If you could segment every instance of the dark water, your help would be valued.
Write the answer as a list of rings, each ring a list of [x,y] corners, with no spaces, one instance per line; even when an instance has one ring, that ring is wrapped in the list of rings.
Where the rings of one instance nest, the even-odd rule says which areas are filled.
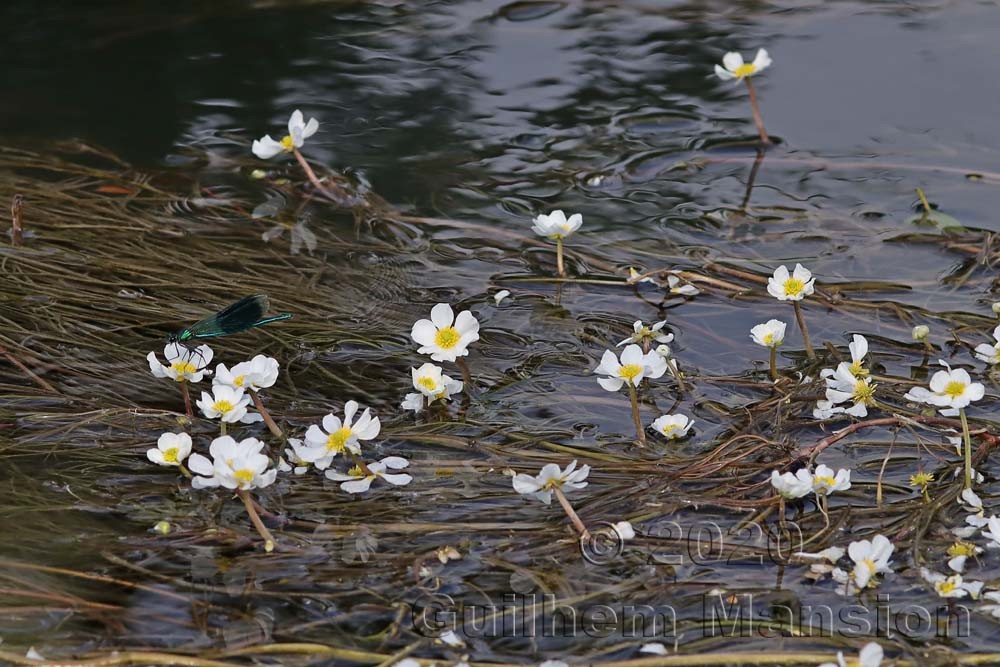
[[[689,561],[669,573],[656,559],[603,568],[586,567],[570,546],[550,558],[543,530],[524,539],[441,529],[452,522],[547,523],[555,536],[559,512],[515,497],[500,469],[540,467],[519,449],[532,438],[550,438],[577,451],[622,456],[629,429],[624,396],[604,393],[589,374],[604,347],[624,337],[632,321],[668,318],[677,337],[675,352],[694,376],[744,376],[763,355],[746,336],[751,324],[790,312],[772,300],[706,294],[691,301],[592,285],[567,286],[556,302],[551,284],[504,282],[509,276],[551,273],[551,253],[519,244],[532,216],[557,207],[584,213],[585,228],[569,242],[616,267],[699,269],[712,260],[764,276],[780,263],[803,261],[825,283],[880,283],[851,297],[899,304],[913,314],[810,308],[813,338],[843,347],[849,333],[865,333],[889,377],[920,375],[920,355],[907,347],[912,323],[933,322],[937,344],[946,345],[949,312],[987,316],[996,291],[991,272],[935,238],[911,239],[916,187],[975,232],[1000,231],[994,211],[1000,180],[1000,89],[993,83],[1000,16],[993,2],[760,2],[641,2],[45,3],[7,2],[0,10],[7,42],[0,110],[3,143],[22,146],[75,138],[110,149],[143,173],[171,172],[255,206],[268,196],[245,177],[251,139],[279,133],[294,107],[321,121],[305,152],[316,163],[352,173],[401,209],[492,226],[496,236],[450,228],[358,235],[349,219],[313,204],[305,209],[318,240],[314,255],[289,259],[285,238],[264,244],[262,221],[216,229],[191,215],[191,237],[177,242],[211,262],[231,243],[310,273],[308,303],[329,303],[322,325],[296,319],[301,377],[276,398],[302,428],[357,388],[397,434],[388,449],[426,464],[424,479],[372,509],[372,522],[438,522],[434,535],[382,537],[388,555],[369,566],[357,554],[366,534],[354,500],[329,512],[318,508],[337,488],[319,486],[277,500],[290,515],[355,526],[274,564],[187,541],[164,553],[144,536],[159,518],[184,515],[196,527],[242,523],[239,506],[187,496],[139,458],[155,428],[136,422],[138,435],[84,421],[67,439],[31,414],[61,407],[11,401],[13,439],[5,443],[4,482],[23,492],[6,507],[8,532],[27,519],[32,529],[0,549],[5,557],[137,579],[152,588],[123,596],[96,582],[74,582],[72,595],[122,606],[107,616],[25,615],[0,624],[9,646],[49,646],[54,653],[129,646],[208,647],[304,640],[392,653],[413,638],[379,634],[419,591],[392,596],[381,587],[408,587],[414,558],[445,543],[462,542],[468,557],[449,571],[440,593],[463,598],[477,587],[493,593],[551,591],[675,605],[681,618],[699,617],[704,591],[767,592],[766,606],[796,596],[802,604],[842,604],[831,588],[802,585],[801,570]],[[406,327],[438,299],[472,304],[485,329],[477,368],[491,388],[471,410],[471,423],[437,425],[422,431],[482,441],[476,452],[404,434],[410,427],[396,407],[415,357],[405,338]],[[605,489],[578,508],[596,521],[647,515],[646,535],[663,536],[673,524],[734,526],[747,514],[701,503],[702,483],[662,487],[618,460],[593,481]],[[745,386],[706,381],[681,398],[663,392],[653,398],[662,411],[676,405],[700,421],[697,438],[669,454],[701,455],[732,434],[741,407],[761,396]],[[868,529],[903,530],[907,509],[899,509],[888,528],[873,505],[874,483],[890,433],[875,433],[865,447],[831,448],[826,463],[858,466],[857,514],[822,545],[845,544]],[[140,356],[157,345],[155,332],[144,332],[139,356],[120,365],[128,381],[108,375],[74,386],[74,398],[112,406],[176,410],[176,397],[149,377]],[[766,127],[779,142],[761,162],[745,212],[755,136],[743,87],[717,81],[711,68],[728,49],[750,54],[765,45],[776,63],[756,80]],[[536,661],[544,657],[635,658],[636,640],[471,641],[472,659]],[[937,603],[913,570],[921,561],[942,569],[941,551],[910,553],[900,543],[896,574],[884,589],[896,605]],[[931,642],[961,650],[987,650],[996,624],[980,614],[972,636]],[[190,596],[217,604],[206,623],[189,621]],[[678,644],[736,650],[742,640],[697,643],[700,627]],[[887,473],[906,501],[910,463]],[[106,447],[91,457],[66,454],[56,443],[86,448],[99,441]],[[500,286],[513,290],[514,300],[498,310],[488,297]],[[994,554],[969,576],[988,581],[997,574]],[[795,650],[837,643],[784,641],[766,647]],[[984,343],[991,328],[984,316],[966,340]],[[225,303],[226,285],[213,285],[200,299]],[[106,481],[77,498],[73,485],[95,477]],[[19,284],[9,295],[22,309],[31,290]],[[111,281],[127,272],[111,266],[93,274]],[[737,540],[758,548],[766,539],[750,532]],[[114,305],[123,326],[132,306]],[[189,289],[180,272],[172,297]],[[336,370],[335,379],[317,373],[319,363]],[[574,271],[603,274],[583,260]],[[244,586],[266,595],[240,599]],[[950,503],[944,521],[962,520]]]

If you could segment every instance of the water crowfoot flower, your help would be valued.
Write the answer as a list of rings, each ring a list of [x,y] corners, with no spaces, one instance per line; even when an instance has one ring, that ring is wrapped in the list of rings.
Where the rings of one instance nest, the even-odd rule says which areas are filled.
[[[300,110],[295,110],[291,115],[288,122],[288,134],[279,141],[273,140],[269,134],[258,140],[253,140],[252,151],[259,159],[269,159],[283,152],[292,153],[304,145],[305,140],[315,134],[320,124],[315,118],[311,118],[308,123],[304,123],[304,117]]]
[[[192,446],[192,441],[188,433],[164,433],[159,437],[156,448],[152,448],[147,451],[147,458],[153,463],[164,466],[177,466],[183,468],[183,461],[191,454]]]
[[[479,323],[470,311],[463,311],[456,317],[450,305],[439,303],[431,309],[431,318],[418,320],[412,327],[411,337],[420,347],[417,351],[422,354],[429,354],[434,361],[455,361],[460,357],[468,355],[468,345],[479,340]]]
[[[409,462],[403,457],[390,456],[378,461],[367,464],[367,472],[359,465],[354,467],[345,474],[335,470],[327,470],[325,476],[332,481],[342,482],[341,489],[348,493],[354,494],[367,492],[375,478],[380,478],[392,485],[401,486],[409,484],[412,480],[412,476],[404,473],[399,474],[387,472],[389,470],[401,470],[409,467]]]
[[[643,348],[644,352],[649,352],[653,341],[664,344],[671,343],[674,339],[673,333],[661,333],[661,331],[666,324],[665,320],[656,323],[648,327],[643,324],[641,320],[636,320],[633,325],[633,334],[616,345],[617,348],[629,344],[640,344]]]
[[[358,455],[361,451],[360,441],[371,440],[378,436],[381,428],[379,418],[372,415],[367,407],[355,423],[354,418],[360,406],[356,401],[350,400],[344,405],[344,421],[332,413],[325,416],[322,421],[322,428],[314,424],[310,426],[305,435],[306,445],[296,452],[303,461],[313,464],[319,470],[326,470],[338,454]]]
[[[825,368],[823,374],[827,385],[826,394],[826,400],[818,401],[813,414],[816,419],[829,419],[832,415],[842,413],[857,417],[865,417],[868,413],[868,408],[875,405],[874,392],[876,387],[869,377],[863,377],[851,371],[855,366],[846,362],[841,362],[835,371]],[[839,405],[846,402],[852,402],[853,406],[845,408]]]
[[[461,392],[463,388],[463,383],[443,374],[441,367],[426,362],[419,368],[411,370],[413,385],[417,393],[407,393],[400,407],[405,410],[412,410],[417,414],[437,400],[449,400],[453,394]]]
[[[1000,325],[993,332],[993,336],[996,342],[993,345],[984,343],[977,346],[974,351],[974,356],[990,365],[995,365],[1000,363]]]
[[[769,348],[769,365],[771,378],[776,381],[778,377],[776,363],[776,353],[777,347],[783,344],[785,335],[786,327],[785,323],[775,319],[772,319],[767,322],[752,327],[750,335],[754,343]]]
[[[252,360],[235,365],[232,370],[228,369],[225,364],[219,364],[216,369],[213,383],[247,391],[265,424],[273,435],[280,438],[284,435],[264,406],[258,394],[259,389],[267,388],[273,386],[277,379],[279,366],[277,360],[263,355],[256,355]]]
[[[926,568],[920,568],[921,577],[933,586],[938,595],[944,598],[962,598],[968,596],[974,599],[978,598],[984,584],[980,582],[966,582],[960,574],[955,574],[948,576],[931,571]]]
[[[685,437],[693,424],[693,420],[682,414],[664,415],[656,419],[650,426],[653,430],[669,439],[679,439]]]
[[[599,365],[594,372],[609,377],[597,379],[599,383],[606,391],[619,391],[623,385],[627,385],[630,397],[634,424],[640,442],[645,443],[646,439],[638,407],[637,387],[646,376],[653,380],[660,377],[667,371],[667,362],[661,355],[655,352],[644,353],[640,346],[634,344],[626,346],[619,359],[611,350],[606,350]]]
[[[780,474],[776,470],[771,473],[771,484],[783,499],[792,500],[801,498],[813,491],[813,477],[808,468],[802,468],[795,473],[787,472]]]
[[[934,475],[931,473],[927,473],[920,471],[910,477],[909,482],[911,486],[919,488],[925,503],[930,502],[930,499],[928,491],[929,484],[934,481]]]
[[[754,121],[763,144],[771,143],[763,124],[755,91],[751,81],[752,75],[759,73],[771,65],[772,61],[765,49],[759,49],[752,63],[745,63],[740,52],[727,52],[723,58],[723,66],[715,65],[715,74],[724,81],[733,80],[743,80],[747,85]]]
[[[211,394],[202,391],[201,399],[196,403],[206,418],[213,419],[220,419],[223,430],[227,423],[232,423],[243,420],[247,413],[247,406],[250,402],[250,398],[241,390],[237,390],[227,385],[213,385]]]
[[[815,280],[810,272],[797,262],[792,273],[783,265],[778,267],[768,281],[767,292],[779,300],[792,302],[799,327],[802,334],[807,353],[810,360],[815,359],[815,354],[804,318],[802,314],[800,303],[804,297],[813,294]]]
[[[963,429],[965,468],[965,489],[971,490],[973,477],[971,458],[971,439],[965,409],[970,403],[981,399],[985,394],[984,386],[979,383],[973,383],[967,371],[963,369],[953,369],[942,360],[938,362],[947,369],[935,372],[929,383],[929,390],[922,387],[914,387],[904,395],[906,399],[939,407],[941,414],[948,416],[959,415]]]
[[[870,642],[863,647],[859,654],[857,662],[851,660],[852,667],[880,667],[884,656],[883,648],[877,642]],[[836,663],[823,663],[818,667],[848,667],[848,661],[846,661],[842,652],[838,651]]]
[[[586,465],[576,470],[577,461],[575,460],[563,470],[555,463],[546,464],[537,476],[520,473],[515,475],[512,481],[514,490],[518,493],[536,498],[547,504],[551,504],[551,496],[555,494],[563,509],[583,539],[589,539],[589,532],[584,524],[566,498],[564,490],[573,490],[585,488],[589,483],[585,481],[590,471],[590,466]]]
[[[556,210],[547,215],[542,214],[534,218],[532,229],[536,234],[556,241],[557,247],[557,271],[559,277],[565,277],[565,271],[563,253],[563,239],[567,237],[579,229],[582,224],[582,214],[572,214],[568,219],[562,210]]]
[[[204,370],[212,360],[213,352],[208,345],[201,345],[196,348],[189,348],[178,343],[168,343],[164,349],[164,357],[170,366],[165,366],[158,361],[154,352],[150,352],[146,357],[151,371],[154,376],[160,378],[167,377],[179,382],[187,416],[192,419],[193,413],[188,382],[200,382],[204,376],[211,372]]]

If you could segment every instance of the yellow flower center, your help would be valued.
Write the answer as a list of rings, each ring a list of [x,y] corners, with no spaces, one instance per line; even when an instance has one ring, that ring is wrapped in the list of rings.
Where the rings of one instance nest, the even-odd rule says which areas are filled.
[[[772,346],[774,341],[774,333],[766,333],[762,339],[766,346]]]
[[[871,575],[876,575],[876,566],[872,558],[866,558],[862,560],[862,564],[868,569]]]
[[[966,556],[967,557],[976,555],[976,547],[973,543],[960,541],[957,541],[948,548],[947,552],[950,557]]]
[[[966,386],[964,383],[957,381],[951,381],[945,386],[943,393],[954,398],[961,396],[965,392]]]
[[[867,406],[871,406],[874,402],[873,398],[875,387],[864,380],[860,380],[856,383],[853,395],[853,400],[857,403],[861,403]]]
[[[233,477],[243,484],[248,484],[252,482],[255,476],[253,471],[249,469],[240,469],[233,472]]]
[[[360,466],[356,465],[350,469],[347,474],[350,476],[355,477],[361,478],[365,476],[363,471]]]
[[[957,583],[950,577],[943,582],[939,582],[936,586],[938,592],[943,595],[951,593],[955,591],[957,587]]]
[[[341,428],[328,435],[326,446],[327,451],[332,452],[342,452],[345,450],[347,440],[352,436],[352,431],[349,427],[343,426]]]
[[[667,424],[662,427],[662,434],[668,435],[679,428],[677,424]]]
[[[863,367],[863,361],[860,360],[852,362],[850,366],[850,373],[856,377],[864,377],[869,375],[869,371]]]
[[[913,486],[925,487],[934,480],[934,475],[930,473],[916,473],[910,477],[910,485]]]
[[[634,380],[643,370],[641,365],[637,364],[624,364],[619,370],[619,376],[634,384]]]
[[[179,449],[176,447],[171,447],[163,452],[164,461],[171,463],[177,463],[178,459]]]
[[[735,77],[742,78],[751,75],[757,70],[756,66],[752,63],[745,63],[736,69],[733,73]]]
[[[284,150],[291,153],[294,149],[294,141],[291,135],[287,135],[281,139],[280,143]]]
[[[787,296],[798,296],[805,288],[805,283],[797,278],[792,277],[785,281],[783,288]]]
[[[212,405],[213,409],[221,413],[226,413],[233,410],[235,406],[230,402],[226,400],[219,400]]]
[[[191,375],[196,373],[198,369],[194,364],[189,361],[181,360],[175,360],[170,367],[177,375]]]
[[[433,377],[422,377],[417,380],[418,384],[425,389],[430,392],[437,392],[438,388],[437,383]]]
[[[816,482],[832,488],[836,483],[835,477],[825,476],[817,476],[815,479]]]
[[[458,343],[461,337],[460,335],[454,327],[447,327],[438,330],[435,336],[435,342],[441,349],[450,349],[455,347]]]
[[[244,374],[238,376],[233,379],[233,384],[238,387],[243,387],[245,381],[246,375]]]

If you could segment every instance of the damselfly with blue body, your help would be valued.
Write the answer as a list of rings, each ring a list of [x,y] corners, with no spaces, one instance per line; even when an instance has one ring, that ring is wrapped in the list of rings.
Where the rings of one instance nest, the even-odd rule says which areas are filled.
[[[211,338],[238,333],[273,322],[290,319],[293,315],[285,314],[269,317],[262,317],[270,305],[267,295],[254,295],[243,298],[211,316],[168,336],[167,341],[184,347],[192,353],[197,351],[189,344],[200,339]]]

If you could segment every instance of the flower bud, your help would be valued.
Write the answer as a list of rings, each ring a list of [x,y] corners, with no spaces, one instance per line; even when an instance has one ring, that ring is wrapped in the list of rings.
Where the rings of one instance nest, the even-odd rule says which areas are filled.
[[[994,302],[991,307],[992,310],[994,314],[1000,316],[1000,302]]]
[[[930,330],[927,325],[918,325],[913,327],[912,332],[912,337],[914,341],[924,341],[929,334]]]

